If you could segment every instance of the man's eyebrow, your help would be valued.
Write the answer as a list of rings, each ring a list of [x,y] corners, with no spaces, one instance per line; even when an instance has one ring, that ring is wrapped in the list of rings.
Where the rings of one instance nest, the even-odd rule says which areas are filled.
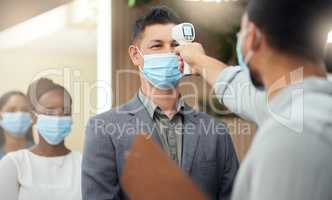
[[[152,40],[149,42],[162,43],[164,42],[161,40]]]

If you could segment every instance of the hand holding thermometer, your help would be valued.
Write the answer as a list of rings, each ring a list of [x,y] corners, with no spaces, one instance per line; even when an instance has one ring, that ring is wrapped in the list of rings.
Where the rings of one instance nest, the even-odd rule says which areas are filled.
[[[195,30],[193,24],[189,23],[183,23],[176,26],[172,29],[172,38],[177,41],[180,45],[184,45],[184,44],[193,42],[195,38]],[[183,72],[185,76],[186,75],[191,75],[190,68],[190,66],[189,65],[185,63]]]

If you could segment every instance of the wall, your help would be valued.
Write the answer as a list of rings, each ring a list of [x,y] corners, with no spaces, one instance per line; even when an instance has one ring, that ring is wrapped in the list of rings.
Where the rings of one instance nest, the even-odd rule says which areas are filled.
[[[3,30],[26,20],[43,13],[56,7],[69,2],[73,0],[1,0],[0,3],[0,30]]]
[[[127,73],[123,73],[122,75],[118,75],[121,70],[135,70],[135,68],[130,61],[128,53],[128,48],[130,44],[131,32],[134,21],[139,14],[143,13],[144,9],[129,9],[126,1],[118,0],[112,1],[112,53],[113,51],[112,60],[112,76],[113,94],[115,95],[113,99],[113,105],[119,105],[131,99],[139,87],[139,80],[137,76],[133,76]]]

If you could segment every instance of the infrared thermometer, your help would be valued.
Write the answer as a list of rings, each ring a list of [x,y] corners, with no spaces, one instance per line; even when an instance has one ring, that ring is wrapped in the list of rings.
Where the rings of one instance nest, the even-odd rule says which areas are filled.
[[[173,27],[172,32],[172,38],[177,41],[180,45],[184,45],[184,44],[193,42],[195,38],[195,29],[192,23],[183,23]],[[183,72],[185,76],[186,75],[191,75],[190,68],[190,66],[189,65],[185,63]]]
[[[183,23],[178,25],[174,27],[173,26],[172,33],[172,38],[177,41],[180,45],[187,43],[190,43],[194,41],[195,37],[195,30],[193,24],[189,23]]]

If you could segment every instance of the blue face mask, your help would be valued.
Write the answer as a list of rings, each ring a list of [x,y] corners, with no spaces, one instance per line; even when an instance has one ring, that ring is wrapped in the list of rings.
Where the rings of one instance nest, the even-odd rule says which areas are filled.
[[[238,38],[236,49],[237,53],[237,59],[240,66],[244,69],[249,69],[248,65],[245,63],[244,58],[242,54],[242,45],[241,38]]]
[[[45,115],[39,115],[36,127],[40,135],[45,139],[48,144],[53,145],[57,145],[61,143],[70,133],[72,125],[72,118],[70,117],[49,116]]]
[[[143,70],[141,70],[141,72],[144,76],[144,78],[150,82],[153,86],[161,90],[168,90],[174,88],[175,88],[179,81],[184,75],[180,72],[179,67],[179,61],[177,55],[173,53],[165,53],[163,54],[153,54],[145,55],[143,56],[144,62]]]
[[[7,112],[2,114],[2,119],[0,123],[3,129],[15,137],[24,137],[31,126],[32,124],[32,118],[30,113],[22,112],[17,112],[9,113],[11,112]]]

